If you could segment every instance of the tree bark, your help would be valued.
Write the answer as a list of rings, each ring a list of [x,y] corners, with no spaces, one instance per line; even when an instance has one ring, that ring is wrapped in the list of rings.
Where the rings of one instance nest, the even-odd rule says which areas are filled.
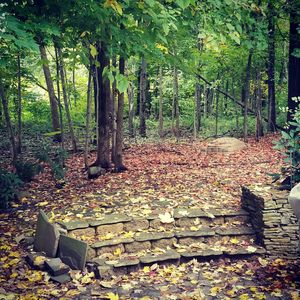
[[[118,98],[117,119],[117,124],[116,139],[115,166],[115,171],[117,172],[121,172],[127,170],[123,163],[123,125],[124,103],[124,93],[122,93],[118,92]],[[119,73],[123,75],[125,74],[125,61],[124,57],[120,57],[119,62]]]
[[[84,157],[85,168],[87,169],[89,165],[88,160],[89,150],[90,130],[91,110],[91,89],[92,75],[91,66],[90,66],[88,78],[87,93],[87,99],[86,118],[86,123],[85,138]]]
[[[110,125],[111,131],[111,149],[112,147],[111,154],[111,159],[113,163],[115,163],[116,149],[116,133],[117,129],[116,118],[117,120],[116,111],[116,97],[117,93],[116,80],[114,80],[112,84],[111,101],[110,113],[111,115]],[[112,64],[115,69],[117,66],[116,57],[115,54],[112,59]],[[115,76],[117,72],[113,72],[114,77]]]
[[[162,138],[163,138],[163,103],[163,70],[161,65],[159,68],[159,137]]]
[[[60,132],[54,135],[54,140],[58,142],[61,142],[62,138],[61,139],[60,126],[58,109],[58,105],[57,100],[55,94],[53,83],[49,66],[49,62],[47,56],[45,46],[42,44],[40,44],[39,47],[41,58],[43,62],[43,69],[46,83],[49,96],[51,111],[52,127],[54,132]]]
[[[21,64],[20,55],[19,53],[17,57],[18,73],[18,96],[17,115],[18,124],[17,137],[17,153],[20,154],[21,154],[22,150],[22,103],[21,84]]]
[[[4,115],[6,123],[6,126],[8,131],[9,137],[11,144],[12,159],[13,163],[16,162],[17,158],[17,151],[14,134],[13,130],[9,113],[8,103],[2,81],[0,79],[0,95],[2,103]]]
[[[218,133],[218,126],[219,110],[219,98],[220,94],[218,91],[216,94],[216,109],[215,124],[215,134],[217,137]]]
[[[129,85],[127,91],[128,98],[129,112],[128,120],[129,136],[132,138],[134,138],[135,134],[134,123],[134,114],[135,116],[134,107],[134,89],[132,83],[129,83]]]
[[[147,65],[146,61],[144,57],[142,57],[141,69],[140,76],[140,94],[139,113],[140,123],[139,132],[142,137],[146,137],[146,99],[147,79]]]
[[[173,105],[174,117],[173,124],[175,120],[175,127],[173,126],[173,133],[176,138],[177,142],[179,138],[179,110],[178,83],[178,71],[176,67],[177,66],[174,66],[173,71]]]
[[[201,124],[201,86],[199,82],[198,81],[198,76],[196,79],[197,81],[195,85],[195,93],[194,116],[194,138],[195,140],[200,130]]]
[[[245,143],[247,141],[248,133],[248,106],[250,94],[250,82],[251,68],[253,52],[253,48],[252,50],[251,48],[248,56],[248,60],[246,70],[246,74],[244,88],[244,116],[243,131],[244,139]]]
[[[109,67],[110,62],[108,57],[106,44],[103,42],[97,42],[97,59],[101,66],[96,66],[97,79],[97,83],[98,89],[96,102],[97,104],[97,122],[98,126],[97,157],[94,165],[99,166],[105,169],[110,168],[110,136],[109,131],[110,127],[109,116],[109,110],[111,98],[110,97],[110,83],[108,78],[104,78],[103,73],[104,68]]]
[[[257,71],[256,80],[256,140],[259,141],[259,138],[263,136],[264,135],[263,131],[262,112],[262,97],[261,78],[261,72],[259,71]]]
[[[292,121],[295,112],[299,107],[299,102],[294,100],[299,99],[300,95],[300,86],[299,82],[300,74],[300,58],[293,55],[296,49],[300,49],[300,37],[297,29],[299,26],[299,13],[297,10],[296,0],[295,2],[295,6],[290,14],[290,23],[289,46],[289,54],[288,77],[288,108],[287,121]]]
[[[64,69],[64,64],[62,54],[60,47],[56,47],[57,51],[59,63],[59,67],[61,83],[62,86],[63,96],[64,105],[68,123],[68,125],[70,132],[73,149],[74,153],[78,152],[77,151],[77,144],[74,132],[73,125],[73,124],[70,111],[69,106],[68,96],[66,88],[66,81]]]
[[[276,111],[275,90],[275,26],[274,17],[275,13],[273,4],[273,0],[268,0],[268,131],[272,132],[276,131]]]

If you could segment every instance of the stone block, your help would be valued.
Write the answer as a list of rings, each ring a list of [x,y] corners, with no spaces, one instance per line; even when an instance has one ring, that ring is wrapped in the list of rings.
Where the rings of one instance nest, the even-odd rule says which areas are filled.
[[[106,265],[102,265],[97,267],[97,271],[95,275],[97,279],[109,280],[114,276],[113,267],[111,266]]]
[[[155,219],[150,221],[150,227],[154,229],[158,229],[163,228],[167,230],[172,230],[175,226],[175,222],[171,223],[162,223],[159,219]]]
[[[69,231],[69,236],[76,238],[83,239],[83,241],[85,237],[91,238],[95,236],[95,228],[91,227],[88,227],[88,228],[72,230],[73,231]]]
[[[108,240],[97,242],[91,245],[92,248],[99,248],[103,247],[112,246],[122,244],[134,243],[134,239],[130,238],[113,238],[115,239]]]
[[[124,223],[124,231],[128,232],[129,231],[135,232],[139,230],[145,230],[149,228],[149,221],[146,219],[133,219],[132,221]]]
[[[170,238],[174,237],[174,233],[172,232],[140,232],[142,233],[137,233],[135,237],[135,240],[139,242],[150,241],[162,239],[166,238]]]
[[[25,258],[27,262],[32,268],[40,270],[44,270],[44,264],[47,259],[47,257],[45,257],[43,253],[37,252],[33,252],[35,253],[29,253]]]
[[[141,263],[146,264],[153,264],[159,262],[179,260],[180,258],[180,254],[173,250],[169,250],[162,254],[156,255],[154,255],[148,254],[140,258]]]
[[[174,248],[174,243],[178,242],[177,241],[176,238],[171,238],[169,239],[163,239],[155,241],[152,241],[151,243],[152,249],[158,248],[162,249],[166,249],[167,247]]]
[[[186,230],[182,231],[177,231],[176,230],[175,235],[177,238],[190,237],[204,237],[213,236],[215,235],[215,231],[208,228],[204,228],[196,231],[190,231]]]
[[[124,245],[123,244],[119,244],[119,245],[110,246],[98,248],[96,251],[97,251],[97,256],[99,256],[106,253],[112,253],[112,254],[117,251],[121,251],[119,252],[124,253],[125,251]]]
[[[87,243],[83,242],[67,236],[61,235],[59,242],[59,249],[58,254],[62,261],[73,269],[76,269],[83,270],[85,266],[87,255],[88,247]]]
[[[216,233],[222,236],[232,236],[247,235],[251,235],[255,234],[254,230],[252,228],[248,227],[241,227],[237,228],[233,228],[223,229],[218,229],[217,228]]]
[[[55,257],[57,253],[58,246],[60,235],[60,234],[57,227],[49,222],[47,217],[45,213],[41,210],[40,211],[38,217],[38,219],[36,229],[34,240],[34,250],[40,252],[45,252],[47,256],[51,257]]]
[[[201,250],[203,251],[191,252],[186,252],[180,253],[181,256],[185,258],[191,259],[192,258],[200,258],[213,257],[217,257],[222,255],[223,253],[222,251],[208,250]]]
[[[67,274],[64,274],[56,276],[51,276],[50,278],[51,280],[60,284],[63,284],[71,281],[71,277]]]
[[[73,221],[65,222],[58,222],[60,225],[68,231],[74,230],[77,229],[81,229],[89,227],[89,223],[87,221],[81,220],[71,220]]]
[[[88,245],[87,257],[87,261],[91,261],[92,259],[96,257],[97,253],[96,254],[96,250],[89,246]]]
[[[119,260],[115,263],[112,265],[116,268],[126,267],[135,266],[139,264],[140,263],[139,259],[135,258],[133,259],[123,259]]]
[[[105,236],[110,233],[115,235],[119,235],[124,229],[124,224],[122,223],[115,223],[113,224],[107,225],[103,225],[97,226],[96,230],[96,234],[101,237],[101,236]]]
[[[134,253],[142,251],[150,250],[151,248],[151,242],[149,241],[146,241],[142,242],[134,242],[129,244],[125,244],[125,249],[127,253]]]
[[[112,214],[110,215],[106,215],[102,218],[97,219],[89,222],[90,226],[96,227],[97,226],[104,225],[108,225],[112,224],[130,222],[132,219],[133,218],[123,214]]]
[[[68,273],[70,269],[69,266],[68,266],[62,262],[60,258],[54,258],[45,261],[45,266],[51,275],[52,276],[57,276],[61,275],[66,274]]]

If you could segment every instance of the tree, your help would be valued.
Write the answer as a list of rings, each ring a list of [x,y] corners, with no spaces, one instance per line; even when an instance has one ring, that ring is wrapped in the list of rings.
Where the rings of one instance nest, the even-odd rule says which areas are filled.
[[[146,137],[146,99],[147,79],[147,63],[144,56],[142,58],[140,76],[139,95],[140,93],[139,102],[139,115],[140,121],[139,132],[142,137]]]

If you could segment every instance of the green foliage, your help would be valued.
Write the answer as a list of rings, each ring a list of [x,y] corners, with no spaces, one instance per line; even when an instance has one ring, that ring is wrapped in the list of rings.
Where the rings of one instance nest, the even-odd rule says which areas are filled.
[[[274,148],[279,150],[285,155],[284,161],[286,166],[282,168],[282,174],[291,178],[290,182],[292,188],[296,183],[300,182],[300,111],[298,110],[295,114],[293,122],[289,122],[289,131],[281,131],[281,138],[278,142]]]
[[[2,209],[6,209],[9,207],[9,203],[13,200],[18,196],[18,191],[22,184],[22,182],[18,176],[14,173],[9,172],[3,169],[0,169],[0,208]]]
[[[35,175],[39,174],[43,169],[41,165],[35,162],[19,160],[14,163],[14,164],[18,177],[24,182],[28,182],[32,180],[33,179]]]

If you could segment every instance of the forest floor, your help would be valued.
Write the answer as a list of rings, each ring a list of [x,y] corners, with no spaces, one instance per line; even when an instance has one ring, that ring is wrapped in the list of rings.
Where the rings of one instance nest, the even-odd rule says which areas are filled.
[[[135,144],[125,150],[124,161],[129,170],[122,173],[110,173],[93,180],[88,180],[84,169],[83,158],[80,154],[69,157],[67,165],[66,183],[61,190],[56,188],[49,171],[40,174],[30,183],[26,185],[24,197],[8,212],[0,212],[0,299],[119,299],[300,299],[300,273],[299,262],[285,259],[269,259],[255,258],[238,260],[220,259],[216,261],[204,262],[193,261],[179,266],[156,266],[151,269],[145,268],[138,272],[116,277],[110,281],[100,281],[93,278],[93,274],[73,273],[73,279],[70,283],[59,285],[49,281],[49,277],[46,273],[31,269],[25,262],[26,251],[18,242],[20,236],[33,234],[38,212],[41,208],[54,220],[66,220],[82,218],[92,210],[100,214],[105,214],[118,212],[141,216],[154,212],[170,211],[176,207],[219,208],[240,209],[241,185],[271,183],[272,179],[267,173],[278,172],[282,163],[282,156],[273,149],[273,143],[279,136],[269,135],[257,142],[250,138],[246,149],[233,153],[206,153],[203,149],[207,142],[186,142],[176,143],[168,142]]]

